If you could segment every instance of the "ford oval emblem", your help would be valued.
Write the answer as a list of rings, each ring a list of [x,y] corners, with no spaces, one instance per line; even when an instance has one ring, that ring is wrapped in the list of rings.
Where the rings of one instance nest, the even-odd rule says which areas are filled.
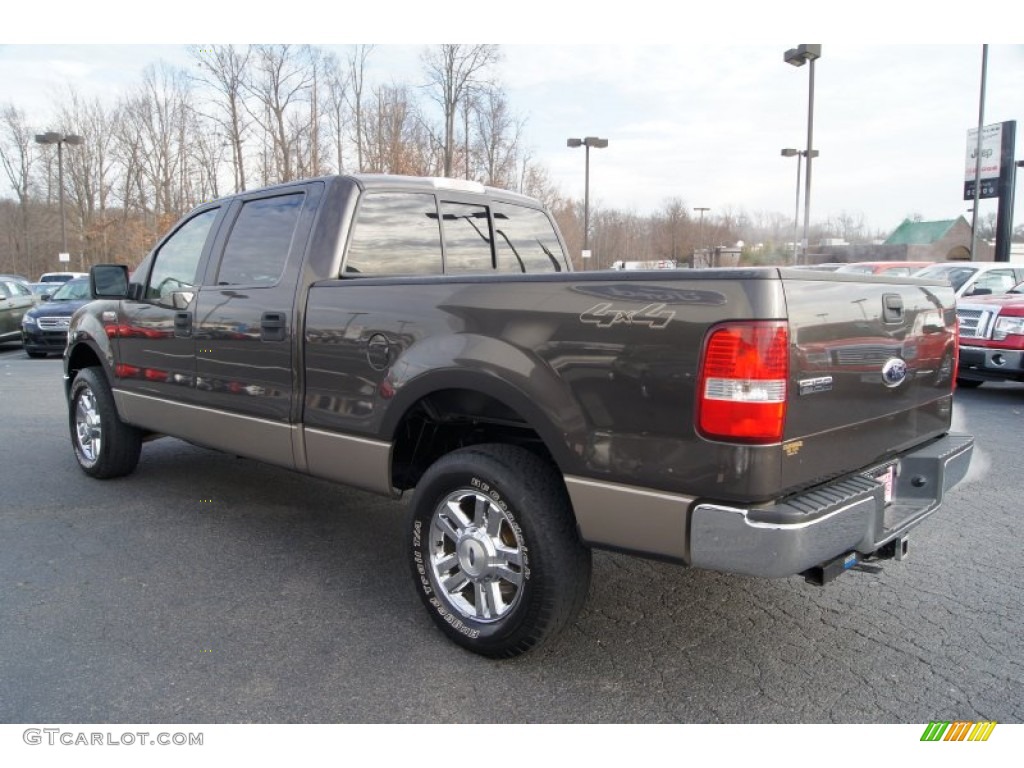
[[[882,369],[882,380],[884,385],[890,388],[894,388],[900,385],[906,378],[908,371],[907,365],[902,359],[896,358],[890,358],[884,365]]]

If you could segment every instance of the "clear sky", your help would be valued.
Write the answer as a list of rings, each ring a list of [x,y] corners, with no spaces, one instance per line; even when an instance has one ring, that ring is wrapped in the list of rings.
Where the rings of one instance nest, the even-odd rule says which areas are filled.
[[[248,5],[250,19],[241,26],[198,2],[176,3],[161,10],[159,23],[145,21],[157,7],[118,2],[69,6],[40,26],[35,9],[17,9],[8,45],[0,46],[0,103],[10,100],[44,123],[61,88],[70,84],[85,94],[114,98],[139,79],[142,68],[158,59],[192,67],[183,43],[311,42],[329,48],[341,43],[379,42],[367,65],[373,83],[422,83],[419,56],[425,44],[453,41],[501,43],[503,59],[498,71],[514,110],[526,120],[526,144],[564,193],[583,197],[584,151],[566,148],[566,138],[593,135],[609,139],[609,148],[591,151],[591,204],[650,214],[671,197],[716,211],[794,213],[797,160],[779,156],[782,147],[806,148],[809,68],[786,65],[782,52],[806,39],[820,41],[824,52],[815,69],[814,148],[821,152],[812,169],[811,222],[843,214],[863,217],[870,231],[890,232],[910,213],[937,220],[970,215],[962,194],[968,128],[978,123],[982,46],[964,34],[971,7],[945,2],[931,3],[926,12],[870,0],[851,6],[828,5],[836,17],[811,28],[788,22],[811,10],[822,16],[824,4],[759,5],[735,2],[710,10],[648,2],[558,7],[535,1],[474,6],[452,29],[439,23],[464,6],[391,1],[355,14],[340,4],[307,6],[303,19],[284,19],[280,4]],[[1024,44],[990,43],[984,123],[1018,120],[1018,157],[1024,157]],[[992,39],[1024,29],[1024,13],[1018,7],[1000,12],[999,26],[986,29]],[[1018,191],[1015,223],[1024,223],[1024,192]],[[996,211],[995,200],[981,202],[981,214]],[[274,8],[272,21],[250,10]],[[130,26],[111,25],[112,19],[130,19]]]

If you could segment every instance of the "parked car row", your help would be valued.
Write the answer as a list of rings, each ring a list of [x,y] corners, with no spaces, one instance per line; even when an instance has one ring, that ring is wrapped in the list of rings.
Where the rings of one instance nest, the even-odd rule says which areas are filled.
[[[74,272],[43,273],[38,282],[33,283],[23,276],[14,274],[0,274],[0,342],[21,341],[28,357],[43,357],[49,354],[62,353],[66,344],[67,330],[71,316],[76,309],[89,301],[88,274]]]
[[[14,341],[21,337],[21,322],[25,313],[36,305],[36,298],[23,280],[15,275],[0,275],[0,342]]]
[[[816,265],[800,265],[800,269],[831,271],[841,274],[869,274],[891,276],[911,276],[944,280],[950,283],[954,289],[957,297],[999,295],[1004,294],[1024,280],[1024,264],[1001,262],[967,261],[937,262],[903,261],[867,261],[846,263],[828,263]]]
[[[1024,263],[956,261],[937,263],[903,262],[861,262],[838,266],[826,264],[819,267],[838,273],[863,273],[881,275],[907,275],[948,281],[955,291],[960,338],[957,372],[957,385],[966,388],[975,388],[987,381],[1024,381]]]

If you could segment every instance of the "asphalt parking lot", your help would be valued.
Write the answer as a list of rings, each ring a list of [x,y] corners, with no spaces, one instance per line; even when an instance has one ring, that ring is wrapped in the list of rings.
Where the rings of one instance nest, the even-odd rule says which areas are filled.
[[[702,572],[616,554],[596,553],[590,598],[578,621],[557,641],[528,656],[501,662],[475,657],[442,638],[415,595],[401,550],[403,504],[168,439],[148,443],[136,474],[116,481],[92,481],[78,469],[69,446],[59,359],[29,360],[15,344],[0,347],[0,722],[129,723],[369,722],[924,723],[934,720],[1024,721],[1024,634],[1019,623],[1024,587],[1016,569],[1022,553],[1020,427],[1024,419],[1024,385],[989,385],[957,393],[956,425],[975,434],[978,446],[970,476],[911,538],[909,559],[874,572],[853,572],[820,589],[795,579],[769,581]]]

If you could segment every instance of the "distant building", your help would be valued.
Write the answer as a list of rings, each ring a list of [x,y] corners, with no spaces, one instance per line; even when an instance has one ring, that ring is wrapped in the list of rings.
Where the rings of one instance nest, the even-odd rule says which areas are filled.
[[[905,220],[885,241],[884,246],[898,246],[905,249],[904,254],[898,260],[919,261],[971,260],[971,225],[961,216],[956,219],[936,221],[917,221]],[[993,249],[986,243],[979,241],[977,260],[991,260],[994,255]]]
[[[869,244],[827,245],[823,240],[813,261],[819,262],[894,261],[930,261],[971,260],[971,226],[962,215],[958,219],[935,221],[917,221],[905,220],[887,239]],[[991,260],[995,257],[993,245],[979,240],[977,260]]]

